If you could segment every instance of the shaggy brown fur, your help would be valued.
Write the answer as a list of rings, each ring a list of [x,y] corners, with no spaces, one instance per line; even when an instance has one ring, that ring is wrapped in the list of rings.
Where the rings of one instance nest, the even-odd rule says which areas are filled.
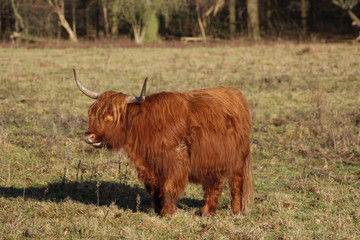
[[[250,149],[250,139],[251,125],[249,109],[246,101],[241,92],[234,88],[217,87],[213,88],[182,93],[174,92],[163,92],[146,96],[144,103],[127,103],[128,95],[111,91],[101,94],[89,109],[89,128],[86,135],[88,142],[96,146],[107,145],[116,150],[124,148],[138,172],[138,177],[145,185],[148,192],[153,196],[155,212],[161,215],[173,214],[176,210],[176,204],[185,187],[189,181],[201,184],[204,190],[205,204],[201,211],[203,215],[211,215],[217,211],[218,198],[222,191],[222,181],[224,177],[228,178],[231,189],[232,200],[231,205],[234,213],[248,210],[252,199],[253,189],[252,160]]]

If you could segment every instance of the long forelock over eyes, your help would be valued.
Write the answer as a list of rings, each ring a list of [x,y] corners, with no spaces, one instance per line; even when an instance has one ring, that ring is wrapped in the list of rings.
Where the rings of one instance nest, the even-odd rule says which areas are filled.
[[[113,118],[113,123],[114,125],[118,125],[121,120],[121,114],[126,112],[126,98],[127,96],[121,93],[118,93],[111,91],[104,93],[100,95],[96,102],[93,103],[90,108],[89,111],[90,114],[94,114],[96,119],[101,120],[105,118],[109,114],[114,117]]]

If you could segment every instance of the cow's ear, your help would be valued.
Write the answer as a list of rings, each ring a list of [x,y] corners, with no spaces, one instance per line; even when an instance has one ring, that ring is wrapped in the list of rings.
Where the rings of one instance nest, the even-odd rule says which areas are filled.
[[[126,100],[127,105],[128,104],[133,103],[141,103],[139,100],[139,98],[134,96],[128,96]]]

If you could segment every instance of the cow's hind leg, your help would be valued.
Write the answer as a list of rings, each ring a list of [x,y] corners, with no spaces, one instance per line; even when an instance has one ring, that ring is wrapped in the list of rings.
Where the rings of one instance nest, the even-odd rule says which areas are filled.
[[[243,181],[242,174],[238,173],[234,173],[229,179],[229,182],[231,190],[231,194],[232,198],[231,204],[232,212],[236,214],[241,212],[242,208],[242,183]]]
[[[204,215],[212,215],[216,213],[218,204],[218,200],[219,196],[222,192],[222,182],[221,178],[216,178],[212,179],[206,179],[209,180],[205,183],[203,183],[203,187],[205,194],[205,204],[203,208],[201,210],[201,214]]]

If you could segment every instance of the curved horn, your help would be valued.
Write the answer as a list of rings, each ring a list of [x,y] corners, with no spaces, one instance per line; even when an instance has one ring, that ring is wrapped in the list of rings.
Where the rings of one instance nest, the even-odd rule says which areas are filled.
[[[127,104],[128,103],[143,103],[145,100],[146,88],[148,77],[146,77],[144,81],[144,83],[139,97],[131,96],[129,96]]]
[[[79,80],[75,69],[73,69],[74,75],[75,80],[78,87],[85,95],[93,99],[97,99],[100,94],[89,90],[83,86]]]

